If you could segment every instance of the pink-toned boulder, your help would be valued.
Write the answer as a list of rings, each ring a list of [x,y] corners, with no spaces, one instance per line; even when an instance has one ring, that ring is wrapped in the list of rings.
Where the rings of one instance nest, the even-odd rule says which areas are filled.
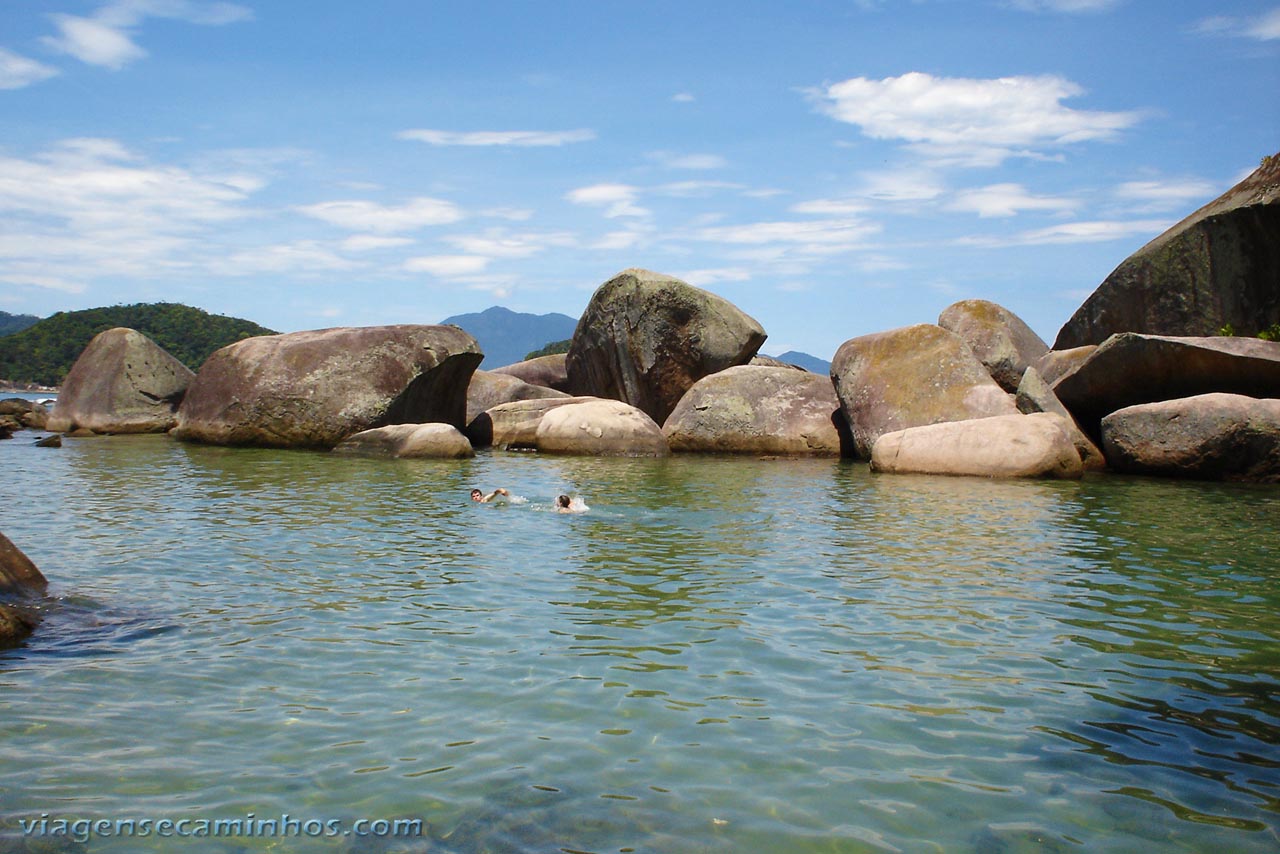
[[[56,432],[71,432],[77,429],[86,429],[98,433],[164,433],[175,425],[177,409],[194,377],[193,372],[149,338],[136,330],[121,327],[103,331],[90,341],[67,375],[52,411],[45,422],[45,429]]]
[[[841,455],[843,433],[848,434],[837,396],[829,378],[792,367],[776,367],[754,364],[733,367],[699,380],[681,400],[662,428],[673,452],[745,453],[779,455]]]
[[[727,368],[749,362],[767,337],[761,325],[725,299],[672,277],[640,269],[627,269],[600,287],[592,297],[577,326],[566,361],[570,393],[624,401],[642,410],[658,423],[663,423],[687,390],[699,379]]]
[[[1029,415],[1009,415],[915,427],[881,435],[873,448],[871,468],[878,472],[980,476],[995,478],[1080,478],[1083,472],[1081,462],[1069,435],[1067,423],[1059,416],[1047,412]]]
[[[554,354],[535,358],[493,369],[491,373],[510,375],[532,385],[541,386],[565,392],[569,391],[566,361],[566,354]]]
[[[601,400],[593,397],[559,397],[530,399],[500,404],[479,415],[468,424],[467,435],[475,448],[493,446],[508,450],[536,450],[536,430],[546,412],[561,406]]]
[[[666,456],[671,452],[659,426],[646,414],[637,408],[615,400],[597,400],[555,407],[543,415],[535,432],[535,444],[539,452],[563,454],[605,456]]]
[[[455,459],[474,457],[474,451],[470,443],[461,431],[451,425],[439,423],[405,424],[390,425],[357,433],[340,443],[333,449],[333,453],[348,455],[401,458],[440,458]]]
[[[952,332],[929,323],[858,337],[845,342],[832,359],[831,378],[851,429],[855,455],[869,459],[874,442],[885,433],[928,424],[1019,413],[1011,396],[999,387],[966,343]]]
[[[473,337],[454,326],[403,325],[339,328],[259,337],[237,342],[212,354],[194,380],[180,409],[174,435],[180,439],[217,444],[280,447],[331,448],[356,432],[390,424],[439,422],[464,427],[467,389],[472,373],[483,357]]]
[[[468,389],[466,421],[468,425],[478,416],[484,412],[500,404],[521,400],[551,398],[570,398],[568,394],[543,386],[530,384],[515,376],[501,373],[476,370],[472,376]]]
[[[1181,399],[1124,407],[1102,420],[1102,438],[1106,455],[1114,468],[1124,472],[1209,480],[1280,482],[1280,399],[1259,399],[1238,394],[1212,393]]]
[[[1041,377],[1035,367],[1028,367],[1024,373],[1016,395],[1016,404],[1020,412],[1028,414],[1047,412],[1061,416],[1068,425],[1072,440],[1080,456],[1085,471],[1102,471],[1108,467],[1103,453],[1076,422],[1070,413],[1057,398],[1050,387]]]
[[[1024,371],[1049,351],[1048,345],[1019,317],[996,303],[979,299],[971,299],[954,303],[940,314],[938,325],[955,333],[967,343],[997,383],[1007,392],[1016,392]]]

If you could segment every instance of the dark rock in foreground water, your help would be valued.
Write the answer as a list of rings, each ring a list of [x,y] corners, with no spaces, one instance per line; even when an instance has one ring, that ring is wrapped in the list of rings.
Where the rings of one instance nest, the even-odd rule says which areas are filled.
[[[146,336],[132,329],[116,328],[101,332],[91,340],[68,373],[44,428],[56,432],[69,432],[79,428],[101,433],[164,433],[174,426],[178,407],[194,376],[188,368]]]
[[[1126,407],[1109,415],[1102,421],[1102,439],[1109,462],[1118,471],[1211,480],[1280,482],[1280,399],[1258,399],[1241,395],[1215,393],[1174,400]]]
[[[440,422],[463,428],[466,409],[466,392],[471,376],[482,357],[474,338],[453,326],[403,325],[339,328],[251,338],[214,352],[202,367],[180,409],[174,435],[181,439],[216,444],[285,447],[330,448],[356,432],[390,424]]]
[[[31,599],[43,595],[47,588],[47,580],[31,560],[4,534],[0,532],[0,596],[4,601],[0,603],[0,647],[11,646],[20,642],[33,631],[40,621],[37,613],[28,606]]]

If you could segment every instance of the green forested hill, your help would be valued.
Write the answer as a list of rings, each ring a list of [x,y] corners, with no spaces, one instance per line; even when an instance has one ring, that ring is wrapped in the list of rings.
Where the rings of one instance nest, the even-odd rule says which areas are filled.
[[[39,322],[40,318],[33,315],[15,315],[0,310],[0,336],[12,334],[27,328]]]
[[[89,341],[100,332],[117,327],[128,327],[143,333],[193,370],[197,369],[212,352],[240,339],[276,333],[249,321],[209,313],[202,310],[175,303],[151,303],[108,307],[57,313],[21,331],[0,338],[0,378],[16,382],[59,385]]]

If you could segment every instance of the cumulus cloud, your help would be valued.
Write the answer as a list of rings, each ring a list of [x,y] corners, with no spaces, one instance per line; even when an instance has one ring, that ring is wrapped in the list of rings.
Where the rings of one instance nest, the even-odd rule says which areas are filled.
[[[900,76],[878,80],[861,77],[835,83],[813,94],[821,110],[835,119],[858,126],[867,137],[902,141],[915,150],[952,165],[993,166],[1012,156],[1037,156],[1041,150],[1089,141],[1110,140],[1140,119],[1136,112],[1085,111],[1068,108],[1060,102],[1084,94],[1083,88],[1058,76],[1025,76],[990,79],[943,78],[916,71]]]
[[[336,226],[360,232],[372,232],[381,234],[411,231],[429,226],[453,223],[463,218],[462,212],[451,202],[428,197],[416,197],[399,206],[389,206],[366,200],[341,200],[317,203],[298,207],[300,213]]]
[[[223,2],[208,3],[191,0],[116,0],[101,6],[90,18],[66,14],[52,14],[50,18],[58,31],[58,35],[44,38],[44,43],[55,50],[70,55],[84,63],[116,70],[147,55],[146,51],[134,41],[136,30],[147,18],[174,19],[201,25],[222,25],[250,19],[253,13],[245,7]]]
[[[503,146],[526,147],[557,146],[573,143],[590,141],[596,138],[595,131],[588,129],[580,129],[564,131],[485,131],[463,132],[429,129],[408,129],[396,134],[399,139],[418,141],[437,146]]]
[[[1068,212],[1078,207],[1078,202],[1069,198],[1033,195],[1017,183],[1000,183],[958,192],[950,203],[946,204],[948,210],[977,213],[981,218],[1014,216],[1023,211],[1033,211]]]
[[[19,89],[52,77],[59,73],[57,69],[0,47],[0,89]]]
[[[564,198],[575,204],[604,208],[606,218],[649,216],[650,211],[635,204],[640,189],[631,185],[615,183],[601,183],[571,190]]]

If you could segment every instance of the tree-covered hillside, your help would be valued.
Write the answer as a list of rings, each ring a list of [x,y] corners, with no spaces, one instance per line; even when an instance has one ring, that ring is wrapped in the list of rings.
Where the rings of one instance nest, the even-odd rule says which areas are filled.
[[[146,335],[193,370],[197,369],[212,352],[241,339],[276,333],[249,321],[214,314],[176,303],[152,303],[108,307],[57,313],[19,332],[0,338],[0,378],[16,382],[59,385],[89,341],[100,332],[117,327],[132,328]]]
[[[0,336],[9,335],[30,327],[40,321],[39,317],[32,315],[15,315],[0,310]]]

